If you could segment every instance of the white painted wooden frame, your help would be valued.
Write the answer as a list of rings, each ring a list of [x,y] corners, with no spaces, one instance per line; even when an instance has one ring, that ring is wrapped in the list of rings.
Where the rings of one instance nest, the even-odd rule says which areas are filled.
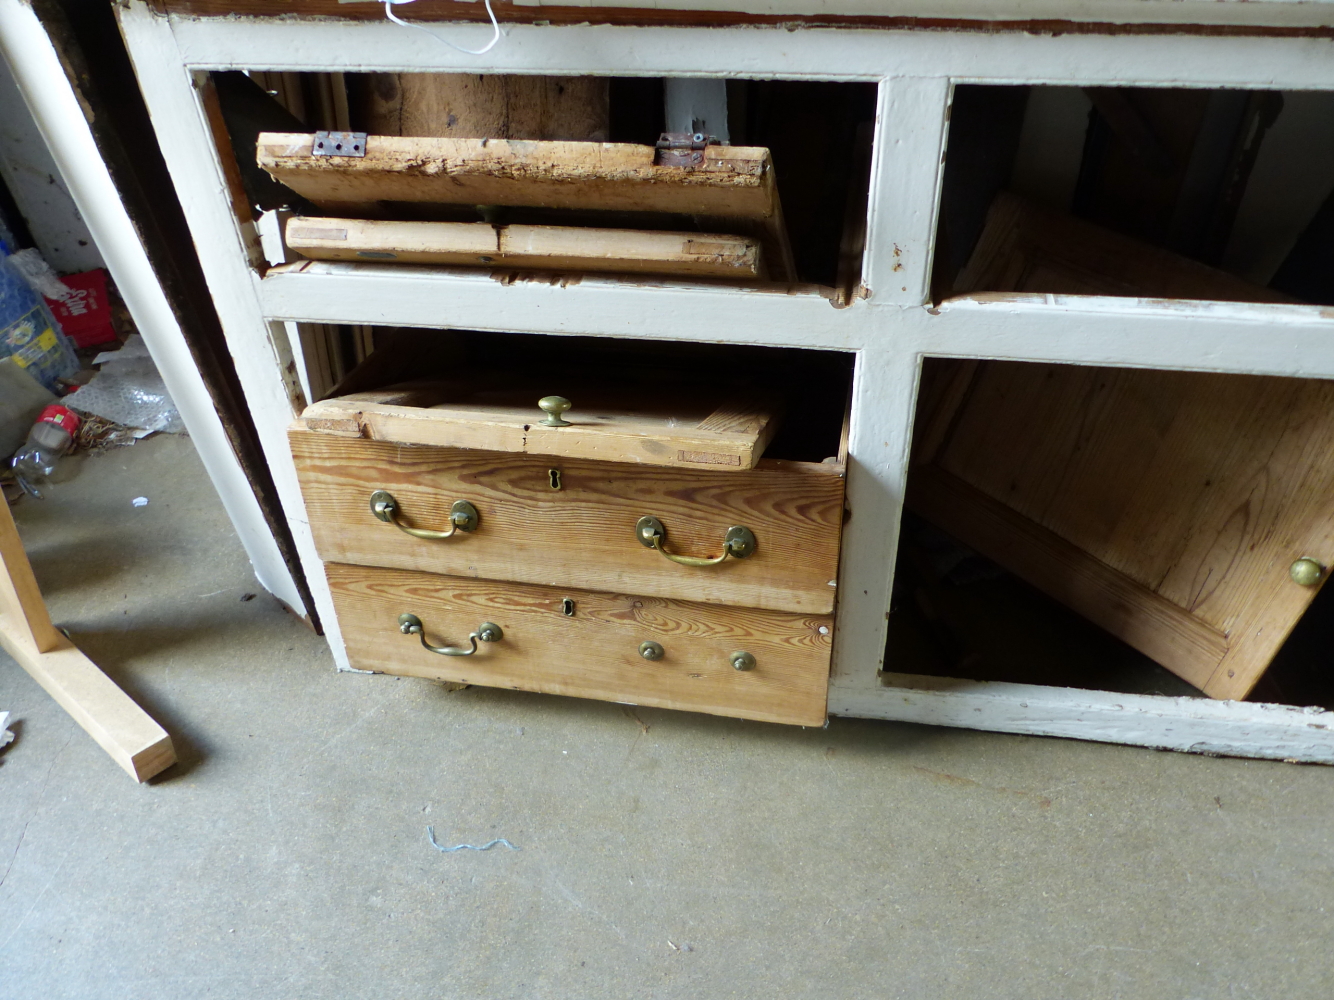
[[[663,313],[711,314],[715,322],[681,332],[681,339],[718,340],[717,331],[735,331],[734,342],[850,351],[856,354],[848,478],[850,510],[839,580],[839,614],[830,687],[830,713],[1213,752],[1334,763],[1334,716],[1319,710],[944,679],[880,672],[921,358],[934,355],[1334,378],[1334,313],[1318,307],[1044,295],[993,296],[929,306],[928,285],[951,93],[955,83],[1334,89],[1334,42],[1310,38],[1074,35],[885,30],[507,26],[503,41],[483,57],[465,56],[419,32],[380,22],[164,17],[132,0],[121,10],[122,26],[186,214],[337,661],[347,664],[322,567],[314,548],[284,434],[301,391],[273,359],[289,357],[284,322],[313,322],[443,327],[501,331],[657,339]],[[864,273],[869,295],[840,310],[819,294],[786,294],[699,286],[684,282],[587,277],[569,287],[522,281],[505,286],[474,270],[323,263],[261,279],[248,263],[253,234],[236,223],[198,94],[195,73],[227,69],[490,72],[565,75],[684,76],[871,81],[880,85]],[[468,44],[476,25],[432,24]]]

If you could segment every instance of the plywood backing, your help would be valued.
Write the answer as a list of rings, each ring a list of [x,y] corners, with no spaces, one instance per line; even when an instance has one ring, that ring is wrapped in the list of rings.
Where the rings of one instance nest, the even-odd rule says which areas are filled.
[[[368,136],[365,157],[311,157],[312,135],[296,133],[260,133],[256,159],[268,173],[334,216],[382,215],[392,203],[519,206],[536,208],[663,213],[701,217],[707,229],[738,232],[761,239],[773,278],[796,281],[769,151],[760,147],[708,146],[703,164],[693,168],[656,166],[653,146],[616,143]]]
[[[1302,555],[1334,564],[1334,385],[1318,380],[1007,362],[931,361],[923,383],[909,496],[913,509],[1165,665],[1215,698],[1241,698],[1248,693],[1316,593],[1291,581],[1288,567]],[[963,278],[972,289],[1194,295],[1272,300],[1278,296],[1174,255],[1002,196]]]
[[[542,383],[548,391],[505,386],[479,388],[467,381],[436,381],[338,397],[314,403],[301,414],[304,427],[324,433],[382,441],[687,468],[705,466],[740,470],[754,467],[777,428],[775,401],[757,393],[701,391],[683,387],[654,398],[643,385],[609,386],[589,382],[582,384],[554,373]],[[536,406],[539,398],[562,390],[576,405],[563,416],[570,426],[558,427],[544,425],[545,414]]]
[[[299,217],[287,221],[286,245],[307,258],[322,260],[365,261],[395,260],[399,262],[664,274],[695,277],[754,278],[760,274],[760,248],[757,240],[727,235],[562,226],[497,225],[476,223],[408,221],[400,222],[333,218]]]
[[[843,507],[844,480],[840,466],[765,460],[749,471],[672,470],[465,450],[397,446],[294,429],[289,435],[308,516],[321,557],[328,561],[400,568],[818,614],[833,611]],[[741,523],[756,533],[757,549],[750,557],[705,567],[680,566],[636,541],[635,522],[647,513],[660,518],[667,530],[667,550],[690,555],[716,556],[728,527]],[[473,503],[479,514],[478,530],[442,540],[419,540],[372,516],[368,498],[375,489],[388,490],[399,503],[402,522],[416,528],[446,528],[451,504],[460,499]],[[558,472],[560,489],[552,489],[552,470]]]
[[[448,681],[605,700],[800,725],[824,724],[833,619],[562,588],[548,588],[330,563],[325,567],[351,662],[360,668]],[[432,644],[467,645],[467,636],[486,620],[500,625],[505,635],[499,642],[481,644],[477,655],[453,658],[424,650],[416,636],[400,634],[396,621],[404,611],[418,615]],[[644,660],[637,650],[648,639],[662,644],[666,655],[659,662]],[[739,649],[755,655],[755,670],[736,671],[728,658]],[[565,615],[561,602],[573,600],[573,616]]]

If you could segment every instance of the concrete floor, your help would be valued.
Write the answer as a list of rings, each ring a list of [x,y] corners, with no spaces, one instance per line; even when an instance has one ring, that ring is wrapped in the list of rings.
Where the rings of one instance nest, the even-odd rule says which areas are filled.
[[[187,439],[160,437],[83,462],[77,477],[15,512],[56,621],[173,734],[183,760],[150,785],[136,786],[22,671],[0,654],[0,709],[12,710],[18,739],[0,755],[0,997],[107,998],[716,998],[1322,998],[1334,983],[1330,913],[1334,906],[1334,769],[851,720],[814,731],[484,689],[451,692],[427,682],[335,673],[321,640],[259,590]],[[507,838],[522,850],[439,854],[426,840],[427,823],[445,844]]]

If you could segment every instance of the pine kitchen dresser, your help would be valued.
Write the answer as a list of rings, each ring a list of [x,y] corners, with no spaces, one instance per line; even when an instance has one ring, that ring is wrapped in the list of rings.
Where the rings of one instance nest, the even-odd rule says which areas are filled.
[[[1334,717],[1314,707],[924,674],[885,654],[922,362],[933,357],[1330,380],[1334,375],[1334,316],[1321,305],[1026,291],[940,292],[939,269],[967,234],[942,207],[951,153],[964,148],[955,112],[969,88],[1046,87],[1101,99],[1115,87],[1236,94],[1267,89],[1297,95],[1334,91],[1334,20],[1329,3],[1174,0],[1000,0],[996,2],[728,0],[583,6],[496,2],[503,30],[487,51],[469,55],[440,40],[480,50],[492,35],[484,4],[423,0],[396,10],[432,31],[386,23],[383,4],[306,0],[123,0],[120,21],[336,661],[343,665],[819,726],[831,714],[1099,740],[1202,752],[1334,763]],[[380,257],[406,238],[379,223],[475,224],[480,220],[343,211],[313,198],[293,215],[254,212],[237,180],[238,156],[220,125],[214,82],[237,70],[271,81],[436,73],[611,80],[623,90],[662,78],[748,80],[767,103],[728,107],[737,116],[810,113],[808,132],[838,114],[833,85],[870,100],[834,143],[754,142],[774,149],[796,276],[771,225],[740,226],[713,209],[694,226],[732,260],[758,252],[755,277],[567,268],[539,274],[447,254],[492,255],[468,241],[477,230],[411,230],[444,258],[412,265]],[[777,434],[802,424],[803,397],[789,391],[771,412],[759,398],[747,424],[718,399],[666,414],[667,391],[600,405],[594,388],[524,383],[519,394],[478,401],[457,379],[444,386],[395,377],[330,395],[310,333],[324,325],[375,332],[405,330],[428,337],[530,337],[557,344],[729,346],[845,358],[847,384],[813,364],[810,379],[851,402],[833,447],[784,459],[764,443],[759,413],[780,414]],[[358,226],[307,225],[356,233],[367,255],[287,255],[280,235],[297,220],[357,219]],[[800,167],[854,148],[862,136],[868,150],[859,198],[824,197]],[[663,553],[717,560],[738,526],[754,534],[754,553],[705,566],[681,566]],[[846,220],[836,268],[805,254],[837,220]],[[729,387],[733,369],[699,356],[697,387]],[[568,428],[546,425],[538,401],[553,394],[571,400]],[[702,440],[715,417],[744,441]],[[736,464],[681,462],[690,452],[735,456]],[[1334,564],[1334,552],[1284,552],[1281,557]],[[635,530],[646,515],[661,523],[660,545]],[[691,252],[680,242],[644,251],[680,260]],[[511,219],[514,226],[547,226],[550,219]],[[579,420],[603,412],[597,435]],[[453,534],[420,538],[402,528]]]

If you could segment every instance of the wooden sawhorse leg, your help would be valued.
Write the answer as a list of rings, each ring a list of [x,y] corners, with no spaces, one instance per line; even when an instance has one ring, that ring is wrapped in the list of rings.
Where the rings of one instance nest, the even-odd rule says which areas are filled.
[[[7,504],[0,497],[0,557],[4,571],[0,576],[0,644],[124,770],[138,781],[144,782],[177,761],[171,737],[71,642],[53,626]]]

